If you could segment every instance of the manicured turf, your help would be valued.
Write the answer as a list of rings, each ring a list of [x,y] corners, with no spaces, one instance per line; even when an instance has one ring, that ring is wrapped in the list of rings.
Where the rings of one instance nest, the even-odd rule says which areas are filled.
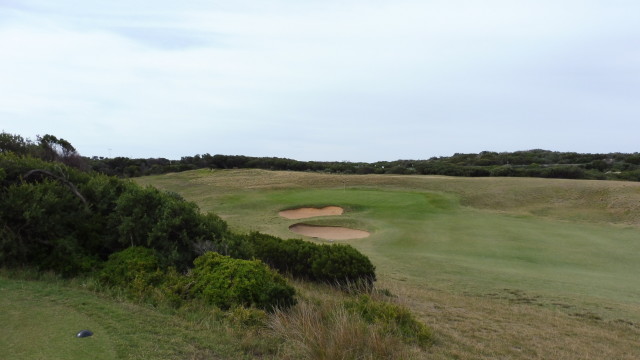
[[[116,352],[111,335],[101,324],[94,319],[68,306],[54,302],[43,302],[40,294],[36,294],[30,291],[29,286],[11,289],[11,285],[5,280],[0,280],[0,324],[0,347],[3,359],[51,359],[55,358],[64,359],[117,359]],[[75,334],[84,329],[89,329],[94,332],[94,336],[83,338],[76,338]]]
[[[10,279],[0,276],[0,360],[43,359],[195,359],[226,358],[235,359],[244,357],[234,346],[233,341],[223,329],[207,328],[182,320],[178,317],[164,314],[146,307],[118,301],[86,291],[44,280],[32,281]],[[78,339],[75,334],[84,329],[92,330],[94,336]]]

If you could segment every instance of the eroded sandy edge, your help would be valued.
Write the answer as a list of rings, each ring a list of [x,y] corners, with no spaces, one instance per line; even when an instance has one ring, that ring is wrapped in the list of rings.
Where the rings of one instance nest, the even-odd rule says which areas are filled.
[[[369,237],[370,233],[366,231],[347,228],[343,227],[325,226],[318,226],[303,224],[294,224],[289,227],[289,230],[295,233],[302,235],[319,238],[330,240],[338,240],[359,239]]]
[[[284,210],[279,212],[279,215],[288,219],[301,219],[320,216],[328,216],[343,215],[344,209],[340,207],[336,206],[326,206],[328,207],[318,208],[305,207],[296,209]]]

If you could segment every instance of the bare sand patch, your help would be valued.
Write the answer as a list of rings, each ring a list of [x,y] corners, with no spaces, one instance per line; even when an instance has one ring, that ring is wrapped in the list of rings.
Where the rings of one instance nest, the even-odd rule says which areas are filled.
[[[342,240],[366,238],[371,234],[366,231],[334,226],[319,226],[304,224],[294,224],[289,227],[289,230],[297,234],[330,240]]]
[[[321,216],[327,216],[342,215],[344,211],[343,208],[336,206],[329,206],[321,208],[315,208],[307,207],[295,209],[280,211],[279,215],[288,219],[300,219]]]

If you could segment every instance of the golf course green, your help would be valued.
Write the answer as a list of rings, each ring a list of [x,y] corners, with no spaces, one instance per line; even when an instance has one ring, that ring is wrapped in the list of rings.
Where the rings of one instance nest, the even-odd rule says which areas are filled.
[[[576,196],[602,197],[602,191],[595,188],[592,182],[546,180],[546,189],[537,194],[531,189],[540,186],[540,179],[497,179],[492,189],[490,177],[483,180],[437,177],[344,176],[335,175],[247,170],[215,171],[199,171],[140,178],[138,182],[177,192],[199,204],[204,211],[213,211],[223,217],[233,228],[243,231],[259,231],[287,238],[302,237],[289,231],[287,227],[299,221],[278,217],[278,211],[300,207],[340,206],[345,214],[304,219],[308,225],[341,226],[368,231],[372,234],[365,239],[344,240],[370,256],[383,276],[460,293],[509,297],[514,291],[529,294],[530,301],[542,306],[567,308],[599,313],[603,317],[640,321],[640,227],[628,223],[608,221],[611,215],[604,210],[600,214],[589,206],[587,199],[577,203]],[[527,196],[550,196],[550,205],[572,199],[575,203],[549,209],[557,216],[541,216],[532,211],[521,211],[529,206]],[[504,208],[488,208],[486,199],[480,206],[462,206],[475,196],[474,187],[479,191],[489,189],[495,194],[493,201],[505,204]],[[580,212],[599,215],[601,221],[571,220]],[[525,195],[515,199],[507,189],[516,189]],[[640,187],[632,183],[631,195],[639,197]],[[448,182],[454,183],[448,192]]]

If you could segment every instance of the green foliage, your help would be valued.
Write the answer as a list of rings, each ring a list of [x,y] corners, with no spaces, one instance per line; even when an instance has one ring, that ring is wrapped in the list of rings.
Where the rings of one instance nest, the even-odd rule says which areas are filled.
[[[181,303],[179,298],[173,297],[173,293],[167,292],[163,292],[164,288],[158,290],[158,287],[166,281],[165,274],[160,267],[158,258],[152,249],[137,246],[128,248],[122,251],[111,254],[108,259],[104,264],[102,269],[98,274],[98,279],[101,283],[114,288],[124,290],[128,297],[138,301],[150,303],[155,305],[159,302],[165,302],[172,306],[177,307]],[[166,279],[173,280],[172,276]]]
[[[240,306],[231,309],[228,314],[228,319],[232,324],[243,327],[262,327],[266,325],[268,320],[267,314],[264,310],[253,308],[248,308]]]
[[[312,265],[312,259],[317,252],[318,245],[298,239],[283,240],[277,237],[255,232],[248,235],[249,240],[253,247],[252,255],[257,258],[262,260],[270,266],[282,272],[303,278],[313,278]]]
[[[97,256],[85,247],[84,243],[91,240],[83,227],[88,221],[86,209],[79,199],[70,192],[67,188],[56,181],[46,180],[39,183],[25,183],[15,184],[1,190],[0,207],[0,227],[4,234],[0,246],[0,259],[4,265],[15,266],[31,264],[43,270],[50,269],[68,275],[91,269],[97,260]]]
[[[295,290],[277,273],[258,260],[239,260],[213,252],[208,252],[194,260],[195,267],[192,272],[193,286],[190,291],[194,296],[223,309],[227,309],[237,306],[254,307],[271,310],[277,307],[288,307],[295,304]]]
[[[155,295],[159,298],[157,302],[161,302],[175,309],[179,308],[187,303],[193,298],[189,291],[189,290],[193,284],[191,278],[180,273],[173,267],[169,267],[163,274],[161,283],[156,286]]]
[[[29,145],[32,145],[28,139],[24,139],[22,136],[18,135],[11,134],[4,132],[0,132],[0,153],[11,152],[18,154],[26,154],[28,151]]]
[[[418,321],[407,308],[389,302],[377,301],[373,300],[369,295],[360,295],[357,300],[349,300],[345,302],[345,306],[350,310],[360,315],[364,320],[368,322],[382,325],[386,330],[399,336],[403,339],[408,342],[417,344],[421,346],[426,346],[432,342],[432,332],[426,325]]]
[[[163,276],[157,257],[152,249],[136,246],[114,253],[109,256],[98,276],[99,280],[106,284],[114,286],[119,286],[127,288],[142,286],[143,287],[150,287],[159,284]]]
[[[349,245],[338,244],[330,245],[320,245],[299,239],[293,239],[285,240],[272,236],[254,232],[247,236],[253,246],[253,255],[278,270],[299,277],[322,282],[345,284],[353,283],[370,284],[376,279],[375,268],[367,257]]]
[[[358,283],[367,284],[371,284],[375,279],[375,268],[367,257],[351,246],[339,244],[330,245],[322,244],[312,260],[312,271],[315,278],[322,281],[335,282],[342,284]]]
[[[53,270],[70,276],[82,272],[91,270],[100,261],[106,260],[109,255],[131,246],[142,246],[155,249],[163,267],[173,265],[183,270],[191,266],[193,260],[204,248],[238,256],[247,251],[240,237],[235,237],[228,232],[226,223],[214,214],[201,214],[197,206],[172,193],[164,193],[152,188],[142,188],[133,183],[95,173],[85,173],[61,164],[17,155],[11,152],[2,152],[0,156],[0,195],[0,261],[7,266],[33,265],[42,270]],[[56,175],[50,176],[43,172],[32,173],[35,168]],[[72,187],[85,198],[86,203],[73,191]]]
[[[128,177],[182,171],[205,168],[217,169],[256,168],[270,170],[311,171],[348,174],[424,174],[473,177],[498,176],[541,177],[550,177],[580,179],[601,179],[603,174],[608,171],[624,172],[636,170],[640,167],[640,155],[615,153],[603,154],[580,154],[572,152],[556,152],[538,149],[524,151],[508,152],[494,152],[486,151],[476,154],[457,153],[449,157],[434,157],[427,160],[410,160],[382,161],[373,163],[349,162],[320,162],[314,161],[306,162],[283,158],[213,155],[208,154],[182,157],[179,161],[171,161],[164,159],[130,159],[126,158],[104,159],[94,159],[92,165],[95,170],[108,174]],[[584,168],[594,172],[583,172]]]
[[[117,199],[111,222],[116,224],[118,242],[123,245],[128,244],[153,248],[157,250],[163,263],[175,265],[183,269],[188,267],[196,256],[195,244],[208,243],[213,247],[223,247],[227,234],[226,223],[214,214],[201,214],[197,206],[193,203],[187,202],[176,194],[162,192],[152,187],[142,188],[132,185]]]

